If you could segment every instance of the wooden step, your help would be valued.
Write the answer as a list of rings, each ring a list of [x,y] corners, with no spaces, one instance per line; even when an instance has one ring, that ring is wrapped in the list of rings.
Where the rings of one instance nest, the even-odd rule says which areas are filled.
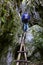
[[[20,62],[29,63],[31,61],[23,60],[14,60],[14,62]]]
[[[19,53],[27,53],[27,51],[16,51]]]

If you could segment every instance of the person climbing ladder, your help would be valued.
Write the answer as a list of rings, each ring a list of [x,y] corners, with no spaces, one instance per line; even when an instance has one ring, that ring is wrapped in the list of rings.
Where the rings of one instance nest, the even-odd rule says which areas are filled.
[[[23,25],[23,31],[26,32],[28,28],[28,21],[30,20],[30,16],[26,10],[22,15],[21,18]]]
[[[21,38],[20,49],[20,50],[16,52],[18,52],[18,56],[16,61],[15,59],[16,65],[21,65],[22,62],[23,64],[24,65],[28,65],[29,61],[27,59],[27,53],[26,49],[25,44],[26,32],[28,28],[28,20],[30,20],[30,15],[26,12],[24,12],[21,17],[21,18],[23,25],[23,33]],[[22,60],[21,58],[23,54],[24,58]],[[21,14],[21,11],[20,12]]]

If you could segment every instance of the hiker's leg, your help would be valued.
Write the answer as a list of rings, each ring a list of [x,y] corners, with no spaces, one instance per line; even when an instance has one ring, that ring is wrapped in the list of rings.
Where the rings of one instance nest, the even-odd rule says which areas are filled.
[[[27,24],[24,23],[24,30],[26,33],[27,28]]]
[[[27,30],[25,31],[27,31],[29,27],[27,22],[26,27],[27,25]]]

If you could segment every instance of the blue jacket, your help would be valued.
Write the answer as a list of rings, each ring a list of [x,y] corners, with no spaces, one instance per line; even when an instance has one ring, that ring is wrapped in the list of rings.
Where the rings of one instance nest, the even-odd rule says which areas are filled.
[[[30,15],[26,12],[22,14],[22,21],[26,19],[30,20]]]

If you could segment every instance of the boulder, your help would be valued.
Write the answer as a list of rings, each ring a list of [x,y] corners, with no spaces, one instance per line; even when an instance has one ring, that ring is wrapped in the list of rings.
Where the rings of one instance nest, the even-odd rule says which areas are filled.
[[[26,49],[28,52],[27,56],[29,57],[30,56],[33,54],[33,52],[35,52],[36,49],[39,43],[40,40],[42,40],[42,37],[40,35],[43,32],[43,28],[38,25],[35,25],[29,28],[29,30],[27,31],[27,33],[26,33],[26,39],[25,40],[26,43],[25,43],[26,44]],[[40,57],[38,55],[41,55],[37,53],[36,54],[35,56]],[[39,40],[39,41],[38,40]],[[37,43],[38,42],[38,43]],[[43,46],[43,45],[42,45]]]

